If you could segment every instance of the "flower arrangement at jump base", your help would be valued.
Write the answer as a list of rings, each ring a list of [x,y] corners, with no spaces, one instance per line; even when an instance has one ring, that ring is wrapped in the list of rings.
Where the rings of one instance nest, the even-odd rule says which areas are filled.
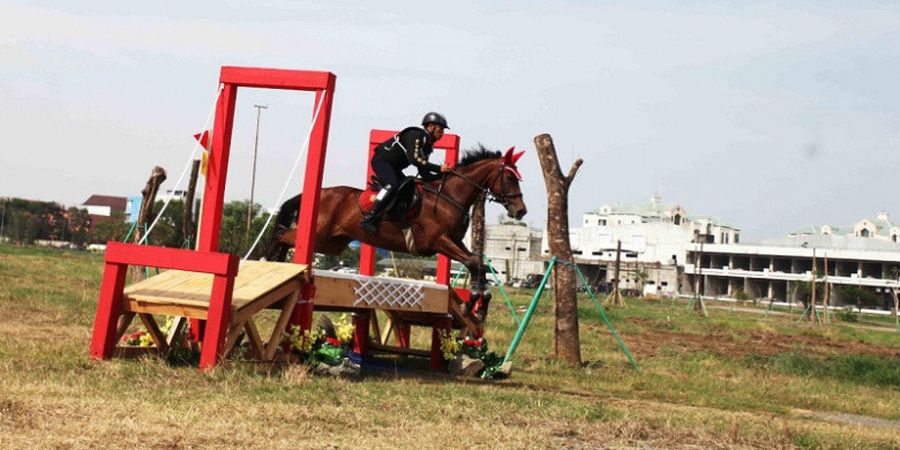
[[[317,331],[303,331],[298,327],[293,327],[286,335],[292,349],[308,362],[315,372],[323,374],[340,375],[348,374],[359,375],[360,367],[349,359],[348,355],[353,336],[354,328],[347,315],[343,313],[338,320],[332,321],[326,316],[320,316]]]
[[[126,346],[143,347],[152,347],[154,344],[152,337],[149,332],[145,331],[143,328],[122,337],[122,344]],[[163,336],[166,336],[174,325],[174,317],[168,317],[164,325],[160,327],[160,331]]]
[[[463,359],[476,360],[481,362],[480,367],[476,374],[483,379],[493,379],[499,373],[503,360],[501,356],[493,352],[489,351],[487,340],[483,338],[464,337],[454,336],[450,331],[444,331],[440,333],[441,343],[441,349],[444,359],[450,361],[459,361],[461,364]]]

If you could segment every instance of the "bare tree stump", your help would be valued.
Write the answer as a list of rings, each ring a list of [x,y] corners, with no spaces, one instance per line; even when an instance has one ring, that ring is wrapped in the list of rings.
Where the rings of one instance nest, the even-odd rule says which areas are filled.
[[[154,167],[148,180],[145,186],[141,191],[143,196],[140,210],[133,235],[135,243],[139,244],[143,240],[144,232],[143,227],[149,223],[159,186],[164,182],[167,176],[165,171],[161,166]],[[145,279],[143,267],[134,266],[130,266],[131,277],[133,281],[139,281]]]
[[[484,255],[485,229],[485,196],[480,196],[476,201],[472,208],[471,225],[471,236],[470,248],[473,253],[480,255]]]
[[[182,225],[183,234],[185,242],[193,249],[195,228],[194,227],[194,213],[193,206],[200,165],[200,160],[194,160],[192,166],[187,193],[186,192],[185,202],[183,210]]]
[[[151,175],[142,191],[142,201],[140,211],[133,236],[135,243],[140,243],[143,238],[143,226],[149,224],[149,218],[152,212],[159,186],[165,181],[167,176],[165,170],[161,167],[157,166],[153,168]]]
[[[573,255],[569,238],[568,213],[568,192],[572,182],[583,160],[579,159],[574,162],[567,176],[563,176],[551,135],[542,134],[535,137],[534,141],[540,161],[548,196],[547,233],[550,252],[562,262],[555,265],[553,277],[556,318],[554,342],[557,357],[574,366],[582,366],[577,310],[576,274],[574,268],[568,263],[573,261]]]

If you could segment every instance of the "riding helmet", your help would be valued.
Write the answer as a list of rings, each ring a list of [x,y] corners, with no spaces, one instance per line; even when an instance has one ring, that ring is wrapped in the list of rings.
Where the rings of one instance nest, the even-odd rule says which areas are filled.
[[[445,117],[443,115],[436,112],[428,112],[424,117],[422,121],[422,127],[426,126],[431,123],[434,123],[442,126],[443,128],[448,129],[450,128]]]

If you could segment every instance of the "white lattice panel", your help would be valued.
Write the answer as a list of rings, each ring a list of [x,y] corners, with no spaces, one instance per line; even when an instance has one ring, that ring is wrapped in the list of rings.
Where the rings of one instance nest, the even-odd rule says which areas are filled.
[[[401,283],[387,279],[368,277],[357,277],[358,287],[354,288],[356,296],[353,306],[365,305],[371,307],[399,308],[408,309],[420,309],[425,296],[422,284]]]

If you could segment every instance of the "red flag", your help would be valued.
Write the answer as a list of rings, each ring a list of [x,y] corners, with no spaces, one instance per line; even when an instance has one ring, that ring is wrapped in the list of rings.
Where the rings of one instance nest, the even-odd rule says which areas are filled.
[[[198,141],[202,147],[208,151],[210,150],[209,134],[209,130],[205,130],[201,133],[194,134],[194,138]]]

